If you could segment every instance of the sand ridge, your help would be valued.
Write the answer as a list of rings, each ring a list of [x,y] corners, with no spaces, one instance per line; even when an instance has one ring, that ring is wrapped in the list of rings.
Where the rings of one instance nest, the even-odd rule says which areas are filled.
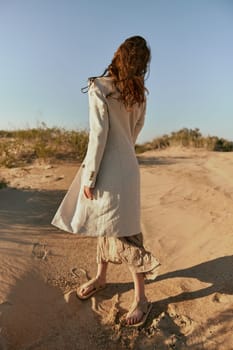
[[[77,164],[56,165],[38,164],[28,167],[13,169],[1,169],[1,175],[9,182],[8,188],[0,190],[0,263],[0,349],[31,349],[35,350],[76,349],[129,349],[162,350],[169,349],[186,350],[231,350],[233,342],[233,258],[232,254],[233,240],[233,153],[219,153],[188,149],[174,148],[162,151],[151,151],[139,156],[141,177],[142,213],[142,224],[145,244],[161,262],[160,274],[155,281],[147,283],[146,288],[147,294],[153,305],[152,312],[144,328],[138,330],[125,327],[124,316],[133,298],[133,287],[130,275],[125,265],[110,265],[108,273],[108,288],[84,303],[75,297],[75,288],[94,275],[96,268],[95,263],[96,245],[95,238],[82,238],[59,231],[50,225],[51,219],[73,178],[78,168]]]

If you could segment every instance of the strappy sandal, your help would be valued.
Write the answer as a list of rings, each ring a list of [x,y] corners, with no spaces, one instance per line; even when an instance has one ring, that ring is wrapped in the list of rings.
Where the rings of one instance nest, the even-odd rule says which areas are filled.
[[[76,294],[79,299],[85,300],[89,298],[96,293],[105,288],[106,288],[106,285],[99,285],[96,279],[94,278],[81,285],[77,290]],[[89,287],[91,286],[93,287],[88,294],[84,295],[82,295],[81,291]]]
[[[140,321],[136,323],[132,324],[127,324],[127,326],[132,327],[139,327],[144,325],[152,308],[152,304],[150,302],[146,301],[138,301],[140,302],[134,301],[127,315],[126,320],[127,323],[127,317],[128,318],[130,318],[133,313],[136,309],[139,309],[143,314],[143,315]]]

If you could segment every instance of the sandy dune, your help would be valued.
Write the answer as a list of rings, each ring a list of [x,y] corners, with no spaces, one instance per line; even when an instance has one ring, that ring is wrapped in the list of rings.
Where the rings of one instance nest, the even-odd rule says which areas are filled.
[[[75,297],[74,288],[95,274],[95,261],[96,243],[94,238],[82,238],[61,232],[50,226],[51,218],[77,170],[77,165],[73,164],[48,166],[41,164],[19,169],[0,169],[0,175],[9,181],[9,187],[0,191],[0,349],[19,350],[90,350],[125,349],[162,350],[169,349],[186,350],[233,350],[233,181],[233,153],[218,153],[175,148],[157,152],[148,152],[140,156],[142,196],[142,222],[146,246],[156,255],[162,264],[159,277],[146,285],[148,298],[153,302],[153,308],[147,323],[143,329],[131,329],[124,326],[124,315],[131,302],[133,295],[133,286],[126,266],[110,265],[108,275],[109,287],[88,301],[82,302]]]

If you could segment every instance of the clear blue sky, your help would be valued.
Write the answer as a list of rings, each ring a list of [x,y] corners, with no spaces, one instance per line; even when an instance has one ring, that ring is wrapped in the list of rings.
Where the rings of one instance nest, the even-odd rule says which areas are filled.
[[[150,140],[157,136],[185,127],[192,128],[199,127],[203,134],[217,135],[233,140],[233,0],[107,0],[0,0],[0,129],[10,129],[36,126],[38,122],[44,122],[49,126],[60,126],[68,128],[88,128],[88,104],[87,95],[80,93],[80,88],[85,86],[87,77],[100,74],[110,62],[115,51],[124,39],[133,35],[143,35],[148,41],[152,51],[152,58],[150,74],[147,84],[149,91],[146,123],[138,142]]]

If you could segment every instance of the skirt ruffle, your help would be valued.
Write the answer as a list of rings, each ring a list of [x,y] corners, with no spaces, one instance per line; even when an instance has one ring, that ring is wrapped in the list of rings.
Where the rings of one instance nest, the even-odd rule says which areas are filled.
[[[115,238],[116,237],[98,237],[97,250],[97,263],[105,262],[109,262],[117,264],[125,263],[129,266],[130,270],[139,273],[144,273],[144,277],[149,280],[154,280],[158,275],[159,266],[161,265],[160,263],[150,252],[146,251],[143,245],[143,238],[142,233],[140,233],[132,236]]]

